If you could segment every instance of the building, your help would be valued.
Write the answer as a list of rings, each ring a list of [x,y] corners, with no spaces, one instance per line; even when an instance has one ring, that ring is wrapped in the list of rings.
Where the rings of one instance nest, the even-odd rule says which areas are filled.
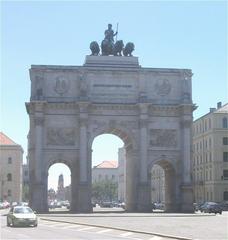
[[[23,177],[23,185],[28,185],[29,183],[29,171],[28,164],[24,164],[22,165]]]
[[[86,56],[84,64],[80,66],[66,66],[32,65],[30,70],[31,94],[30,101],[25,104],[29,115],[30,123],[28,150],[29,165],[30,179],[30,203],[32,208],[40,213],[48,211],[47,194],[48,169],[55,163],[63,163],[70,167],[72,179],[71,185],[72,193],[71,211],[88,213],[93,211],[91,203],[91,178],[92,147],[95,137],[105,133],[117,135],[123,142],[126,152],[126,188],[125,195],[126,211],[133,212],[151,212],[151,182],[150,173],[153,165],[160,165],[165,172],[165,211],[176,212],[193,212],[193,193],[191,173],[192,143],[192,113],[195,108],[192,102],[192,94],[191,87],[192,71],[188,69],[157,68],[143,67],[139,64],[138,57],[112,56]]]
[[[158,165],[154,165],[154,166],[151,171],[151,201],[155,203],[164,203],[165,201],[165,173],[163,169]]]
[[[205,115],[194,121],[193,128],[193,157],[192,161],[193,169],[194,191],[195,202],[213,201],[217,202],[228,201],[228,104],[222,105],[220,101],[217,105],[217,108],[210,108],[210,112]]]
[[[61,200],[61,201],[65,200],[65,194],[64,183],[64,179],[63,174],[60,174],[59,176],[58,183],[58,187],[56,196],[57,200]]]
[[[118,182],[118,162],[116,161],[103,161],[103,162],[92,168],[92,183],[93,183],[106,180],[110,180],[116,183]]]
[[[9,202],[20,202],[22,198],[22,172],[23,154],[23,150],[21,146],[16,143],[7,136],[4,133],[0,132],[0,199],[1,201],[6,200]]]

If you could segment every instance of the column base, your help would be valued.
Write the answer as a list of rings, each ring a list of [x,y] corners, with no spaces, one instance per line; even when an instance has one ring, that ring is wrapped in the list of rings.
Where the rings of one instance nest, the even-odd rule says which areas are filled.
[[[91,186],[87,183],[81,183],[79,186],[79,199],[78,197],[79,202],[77,212],[84,213],[89,213],[93,212],[93,209],[91,201]]]
[[[30,192],[30,199],[29,204],[33,210],[37,212],[38,213],[48,213],[48,205],[45,192],[45,186],[41,184],[37,184],[30,187],[31,194]]]
[[[188,213],[192,213],[194,212],[193,201],[193,188],[191,184],[185,184],[181,185],[181,197],[182,195],[181,202],[181,212]]]
[[[150,184],[146,183],[140,183],[138,187],[138,197],[137,208],[137,212],[152,212],[151,194]]]

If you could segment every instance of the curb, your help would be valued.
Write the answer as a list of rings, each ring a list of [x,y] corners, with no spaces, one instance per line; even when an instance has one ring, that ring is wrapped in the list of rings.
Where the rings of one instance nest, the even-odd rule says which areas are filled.
[[[90,224],[77,222],[65,221],[49,219],[41,217],[39,218],[46,221],[54,222],[65,223],[66,223],[85,226],[97,227],[109,229],[118,230],[128,232],[138,233],[141,234],[152,235],[162,237],[171,238],[169,239],[186,240],[193,240],[195,239],[183,237],[171,235],[167,235],[158,233],[151,232],[147,232],[139,230],[133,230],[127,229],[116,227],[111,227],[102,225]]]

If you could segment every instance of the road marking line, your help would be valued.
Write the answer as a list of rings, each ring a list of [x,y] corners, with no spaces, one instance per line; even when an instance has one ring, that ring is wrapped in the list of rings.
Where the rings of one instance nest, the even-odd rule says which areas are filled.
[[[114,230],[112,229],[103,229],[105,230],[101,230],[95,233],[104,233],[109,232]]]
[[[126,232],[121,234],[119,235],[121,236],[125,236],[123,237],[129,236],[135,234],[131,232]]]
[[[157,236],[155,236],[149,239],[150,240],[160,240],[164,239],[164,238]]]
[[[77,228],[82,227],[82,225],[69,225],[64,227],[60,228],[62,229],[64,229]]]
[[[80,229],[77,231],[83,231],[93,229],[97,227],[87,227],[85,228]]]
[[[48,224],[47,226],[50,227],[59,227],[69,225],[66,223],[60,223],[51,225]]]

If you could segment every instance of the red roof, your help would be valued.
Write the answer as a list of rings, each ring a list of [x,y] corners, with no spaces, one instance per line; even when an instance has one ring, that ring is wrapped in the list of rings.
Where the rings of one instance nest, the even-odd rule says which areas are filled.
[[[0,145],[18,145],[16,143],[3,133],[1,131],[0,133]]]
[[[95,168],[118,168],[118,162],[116,161],[103,161],[103,162],[96,166]]]

